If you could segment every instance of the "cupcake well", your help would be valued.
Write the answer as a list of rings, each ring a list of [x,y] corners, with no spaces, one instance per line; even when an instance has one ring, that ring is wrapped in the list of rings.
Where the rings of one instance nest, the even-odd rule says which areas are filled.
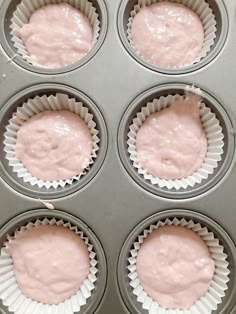
[[[216,310],[219,303],[221,303],[227,289],[227,284],[229,280],[229,264],[227,260],[228,256],[224,251],[224,247],[220,245],[219,241],[212,232],[211,232],[205,227],[200,224],[188,219],[174,218],[168,218],[164,220],[160,220],[156,224],[152,224],[141,233],[133,244],[129,254],[127,270],[128,270],[129,284],[132,288],[132,292],[136,297],[137,301],[141,304],[143,309],[148,311],[146,313],[153,314],[209,314]],[[183,226],[193,231],[199,235],[208,247],[212,257],[215,262],[215,273],[210,287],[206,294],[199,299],[189,310],[168,310],[161,307],[145,292],[140,283],[136,269],[136,259],[140,248],[145,238],[155,230],[165,225]]]
[[[79,102],[65,94],[58,93],[54,96],[52,95],[48,97],[46,95],[41,97],[38,96],[25,102],[21,107],[18,107],[16,112],[13,116],[6,128],[6,132],[4,134],[4,150],[6,153],[6,158],[16,175],[33,186],[44,187],[48,189],[53,188],[64,187],[68,184],[70,185],[75,181],[79,181],[81,177],[87,173],[96,159],[99,148],[99,133],[96,128],[96,124],[93,119],[93,115],[89,113],[88,109],[80,102]],[[52,181],[46,181],[40,180],[32,176],[31,174],[16,157],[15,151],[15,147],[17,132],[21,125],[32,116],[46,110],[52,110],[56,111],[61,110],[68,110],[80,116],[85,122],[90,130],[93,141],[93,149],[90,160],[89,167],[79,174],[68,180]]]
[[[30,222],[23,226],[17,229],[13,236],[8,236],[1,250],[0,257],[0,272],[1,276],[0,281],[0,297],[2,300],[4,305],[8,307],[9,311],[11,311],[15,314],[33,314],[31,313],[39,314],[43,313],[58,314],[63,314],[65,313],[72,314],[76,312],[80,312],[82,306],[86,304],[91,296],[96,284],[98,271],[98,262],[96,259],[96,254],[93,246],[90,242],[88,237],[74,225],[61,219],[57,220],[53,218],[46,218],[44,219],[38,219],[34,222]],[[34,301],[23,295],[18,286],[14,275],[12,259],[8,252],[8,243],[14,240],[18,233],[24,232],[25,230],[36,227],[41,225],[53,225],[62,226],[71,230],[80,236],[80,238],[84,241],[88,248],[90,260],[90,272],[87,278],[82,285],[77,293],[62,303],[55,305],[49,305]]]
[[[184,64],[180,67],[166,67],[168,68],[177,69],[195,64],[202,60],[210,52],[211,48],[214,44],[216,36],[217,26],[216,19],[214,15],[212,10],[206,0],[166,0],[168,2],[176,3],[184,5],[190,9],[198,15],[202,23],[204,30],[204,35],[205,33],[203,45],[201,50],[197,57],[190,63]],[[153,64],[141,55],[136,49],[132,41],[132,37],[131,33],[132,23],[134,18],[141,8],[145,6],[149,6],[155,3],[162,2],[165,0],[139,0],[130,13],[130,18],[128,19],[127,32],[127,37],[130,44],[133,49],[142,59],[151,64]]]
[[[140,166],[137,161],[136,142],[136,136],[137,132],[142,125],[146,118],[152,114],[168,107],[177,99],[186,98],[182,95],[177,94],[175,95],[161,96],[161,97],[150,102],[138,112],[136,116],[132,121],[132,124],[129,126],[128,139],[127,143],[129,156],[136,171],[146,180],[150,181],[152,185],[157,185],[162,188],[165,187],[170,190],[173,189],[178,190],[182,188],[185,189],[189,187],[194,187],[194,185],[199,183],[208,178],[209,175],[213,173],[215,168],[217,168],[218,164],[222,158],[224,143],[223,139],[224,137],[220,123],[216,117],[216,116],[202,101],[200,107],[200,117],[208,142],[207,154],[200,169],[191,175],[185,178],[172,180],[161,179],[153,176]],[[190,88],[190,91],[194,93],[199,93],[199,90],[194,88]]]

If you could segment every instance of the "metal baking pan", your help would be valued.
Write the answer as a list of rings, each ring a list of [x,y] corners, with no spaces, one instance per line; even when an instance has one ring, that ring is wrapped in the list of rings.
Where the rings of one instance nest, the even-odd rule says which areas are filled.
[[[142,228],[155,221],[176,215],[186,217],[203,223],[219,237],[227,253],[231,271],[229,287],[222,303],[213,314],[236,314],[236,283],[235,268],[236,218],[235,211],[236,197],[235,138],[236,116],[236,94],[235,90],[236,72],[236,43],[235,39],[236,25],[236,2],[232,0],[208,0],[217,18],[217,36],[215,44],[210,53],[199,63],[181,70],[165,70],[148,65],[130,49],[126,36],[126,28],[129,11],[137,1],[92,0],[99,13],[101,24],[101,33],[97,44],[85,59],[61,70],[48,70],[29,65],[18,56],[10,40],[9,29],[11,16],[20,0],[0,0],[0,148],[0,196],[1,202],[0,227],[1,245],[7,233],[12,232],[14,228],[34,217],[68,215],[85,229],[96,243],[102,266],[99,283],[91,305],[82,309],[81,313],[111,314],[146,314],[131,296],[127,281],[126,266],[128,250]],[[225,145],[223,159],[214,175],[201,185],[186,191],[168,191],[151,186],[143,181],[134,170],[128,159],[126,141],[128,125],[133,116],[145,102],[158,96],[182,91],[186,84],[201,87],[205,101],[220,120],[225,136]],[[64,92],[84,102],[95,116],[101,139],[99,155],[91,170],[81,181],[63,189],[39,189],[26,184],[14,176],[5,159],[2,142],[4,130],[10,116],[23,101],[37,94],[52,94],[58,92]],[[46,200],[54,205],[58,211],[43,210],[40,199]],[[8,314],[7,308],[0,304],[0,312]]]

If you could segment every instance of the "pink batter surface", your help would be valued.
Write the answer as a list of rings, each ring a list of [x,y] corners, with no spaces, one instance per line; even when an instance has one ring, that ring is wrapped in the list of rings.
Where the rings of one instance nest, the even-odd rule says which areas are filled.
[[[17,133],[17,137],[15,149],[16,156],[34,177],[46,181],[56,181],[70,179],[74,176],[81,174],[85,168],[89,165],[93,148],[92,141],[92,136],[88,127],[84,121],[77,115],[67,110],[53,111],[46,110],[32,117],[23,124]]]
[[[165,67],[178,67],[193,62],[198,55],[202,48],[204,37],[204,30],[200,19],[197,14],[188,8],[181,4],[172,3],[164,1],[162,2],[153,4],[149,6],[141,8],[141,9],[134,18],[131,31],[132,41],[136,49],[145,59],[153,64]]]
[[[165,226],[159,228],[153,232],[144,241],[138,253],[137,260],[137,270],[141,285],[148,294],[159,304],[164,308],[169,309],[188,309],[202,296],[206,293],[210,286],[215,270],[215,264],[205,243],[196,233],[184,227],[169,226]]]
[[[153,176],[163,179],[180,179],[191,175],[201,167],[207,152],[207,139],[201,123],[199,109],[199,96],[188,96],[184,99],[178,99],[169,107],[153,114],[148,117],[138,131],[136,141],[137,159],[140,166]]]
[[[17,235],[15,240],[10,245],[10,253],[12,257],[15,276],[20,289],[25,295],[33,300],[48,304],[57,304],[69,298],[77,292],[89,273],[90,267],[90,261],[87,247],[83,240],[76,234],[72,231],[62,226],[48,226],[40,226],[29,229]]]
[[[65,3],[60,4],[44,6],[33,13],[28,24],[26,24],[19,30],[19,34],[26,47],[31,59],[34,63],[48,67],[55,68],[65,66],[73,63],[84,57],[92,47],[93,33],[92,25],[86,16],[78,10]]]

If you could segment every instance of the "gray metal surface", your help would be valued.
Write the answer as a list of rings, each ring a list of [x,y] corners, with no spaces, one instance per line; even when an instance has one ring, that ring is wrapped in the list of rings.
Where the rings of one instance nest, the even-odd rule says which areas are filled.
[[[123,166],[118,150],[118,131],[121,119],[124,113],[135,98],[146,90],[161,84],[174,83],[193,84],[201,88],[218,100],[229,115],[233,127],[231,131],[233,136],[236,125],[236,64],[235,60],[236,50],[235,38],[236,26],[236,0],[224,0],[227,11],[229,23],[228,34],[223,48],[215,59],[202,68],[190,73],[177,75],[166,75],[150,70],[134,60],[124,47],[120,39],[117,27],[117,18],[120,1],[105,0],[108,13],[108,29],[106,37],[101,47],[92,59],[76,69],[65,73],[44,75],[24,69],[18,64],[16,58],[12,61],[4,49],[0,47],[0,108],[4,107],[7,102],[17,93],[35,84],[63,84],[78,90],[92,99],[100,111],[105,121],[108,133],[108,146],[105,160],[95,177],[81,189],[65,197],[57,197],[50,200],[58,209],[65,211],[76,216],[86,223],[96,235],[103,246],[107,260],[108,272],[106,291],[96,312],[98,314],[116,314],[129,313],[123,301],[119,290],[117,278],[117,265],[122,246],[130,233],[141,221],[154,214],[167,209],[179,208],[191,210],[209,217],[221,226],[230,236],[236,244],[236,217],[235,213],[236,195],[236,178],[235,155],[224,178],[208,191],[196,197],[184,199],[175,199],[160,197],[144,189],[133,180]],[[9,219],[27,210],[41,208],[41,203],[36,196],[29,197],[15,190],[5,182],[3,173],[1,170],[0,189],[1,206],[0,211],[0,224],[4,225]],[[232,309],[236,300],[229,305],[227,312],[216,311],[217,314],[223,314],[236,313],[236,308]],[[0,30],[5,22],[0,10]],[[231,279],[231,287],[235,285],[236,277]],[[0,40],[3,41],[1,30]],[[216,0],[220,4],[223,0]],[[8,4],[11,0],[5,0]]]

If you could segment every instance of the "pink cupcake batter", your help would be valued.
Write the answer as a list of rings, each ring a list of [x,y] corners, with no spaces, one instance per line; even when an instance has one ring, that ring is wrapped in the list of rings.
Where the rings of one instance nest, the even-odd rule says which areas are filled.
[[[180,179],[191,175],[201,167],[207,152],[207,139],[201,123],[199,109],[200,102],[198,96],[188,96],[184,99],[178,99],[169,107],[153,114],[148,117],[138,131],[136,140],[137,160],[140,166],[153,176],[163,179]]]
[[[159,2],[146,7],[142,7],[133,20],[131,32],[132,40],[134,46],[139,53],[150,63],[164,67],[179,67],[193,62],[198,55],[202,48],[204,37],[204,30],[200,19],[197,14],[188,8],[181,4],[179,4],[163,1],[164,2]]]
[[[54,68],[65,66],[73,63],[84,57],[92,47],[93,33],[92,25],[86,16],[78,10],[66,3],[60,3],[62,4],[47,5],[39,9],[33,13],[28,24],[25,24],[18,32],[31,58],[32,62],[44,66]]]
[[[69,298],[77,292],[89,273],[90,267],[90,261],[87,247],[83,240],[74,232],[62,226],[49,225],[43,226],[41,225],[17,234],[15,240],[10,243],[9,249],[13,260],[13,264],[16,280],[22,293],[31,299],[46,304],[57,304]]]
[[[215,263],[211,256],[207,246],[201,238],[195,233],[185,227],[167,226],[159,228],[151,233],[144,241],[138,253],[137,260],[137,272],[141,285],[151,298],[157,302],[162,307],[168,309],[180,309],[184,310],[188,309],[202,296],[206,293],[210,286],[215,270]]]
[[[90,161],[93,148],[92,136],[88,127],[84,121],[78,115],[66,110],[54,111],[46,110],[32,117],[23,124],[18,131],[15,149],[16,156],[34,177],[46,181],[56,181],[70,179],[74,176],[81,174],[84,169],[88,167]]]

